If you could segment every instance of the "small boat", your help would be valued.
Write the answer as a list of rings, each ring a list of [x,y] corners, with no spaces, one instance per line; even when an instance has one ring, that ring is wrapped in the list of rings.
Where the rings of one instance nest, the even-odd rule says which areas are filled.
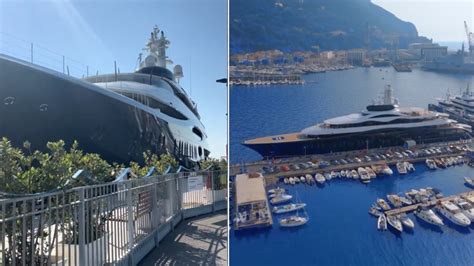
[[[326,180],[324,176],[318,173],[318,174],[315,175],[315,179],[318,184],[323,184]]]
[[[406,166],[404,162],[397,162],[396,167],[399,174],[407,174],[407,171]]]
[[[393,171],[389,166],[385,164],[385,165],[382,166],[382,173],[385,175],[393,175]]]
[[[369,178],[373,179],[371,178],[376,178],[376,174],[370,167],[366,167],[365,170],[366,170],[369,177]]]
[[[462,213],[472,221],[470,222],[474,222],[474,206],[465,200],[461,198],[456,198],[454,201],[455,204],[460,208]]]
[[[352,178],[352,174],[350,170],[346,170],[346,178]]]
[[[294,177],[293,179],[295,182],[297,184],[301,182],[299,178],[300,177],[295,176],[297,177]]]
[[[387,221],[389,225],[390,225],[396,230],[401,233],[402,231],[403,233],[403,229],[401,221],[395,216],[387,216]]]
[[[426,162],[427,167],[432,170],[434,170],[438,168],[435,161],[432,159],[426,159],[425,164]]]
[[[305,175],[307,183],[310,184],[314,183],[314,179],[313,178],[310,174],[306,174],[306,177]]]
[[[380,230],[387,230],[387,219],[385,215],[383,214],[379,216],[377,222],[377,229]]]
[[[290,204],[279,206],[277,206],[273,207],[273,213],[278,214],[286,213],[294,211],[296,211],[305,207],[307,205],[304,203],[293,203],[295,204]]]
[[[283,188],[278,187],[273,189],[268,190],[268,194],[281,194],[285,192],[286,190]]]
[[[384,214],[381,211],[375,207],[372,206],[369,211],[369,214],[374,215],[372,216],[378,217]]]
[[[289,180],[286,176],[284,179],[284,184],[289,184]]]
[[[454,204],[448,201],[444,201],[439,204],[439,205],[435,207],[438,212],[439,212],[448,219],[455,224],[460,225],[458,226],[468,227],[471,223],[470,219],[464,215],[459,207],[458,207]]]
[[[446,164],[440,159],[434,159],[437,166],[442,168],[446,168]]]
[[[413,203],[411,200],[406,197],[403,196],[399,196],[399,199],[402,204],[407,205],[412,205]]]
[[[287,218],[283,218],[279,220],[280,226],[285,227],[294,227],[301,226],[307,223],[309,219],[308,218],[295,215]]]
[[[382,209],[386,211],[386,210],[390,210],[391,209],[390,207],[384,199],[377,199],[377,203]]]
[[[414,223],[406,214],[401,214],[399,218],[403,226],[404,226],[409,229],[414,229],[415,224]]]
[[[293,185],[295,184],[294,178],[292,177],[289,178],[289,183]]]
[[[332,177],[330,173],[324,173],[324,175],[323,175],[326,180],[327,181],[332,179]]]
[[[273,204],[278,204],[290,201],[293,197],[292,195],[284,194],[279,194],[271,199],[270,202]]]
[[[415,168],[413,164],[409,162],[405,162],[405,167],[407,170],[407,171],[411,172],[415,171]]]
[[[300,179],[302,183],[306,183],[306,180],[304,176],[301,176]]]
[[[359,167],[358,169],[358,173],[362,182],[365,183],[369,183],[370,181],[370,177],[366,169],[362,167]]]
[[[356,170],[352,170],[351,173],[352,178],[355,179],[359,179],[359,176]]]
[[[392,206],[397,207],[401,207],[402,205],[402,203],[399,196],[395,194],[391,194],[387,195],[388,202],[389,201],[392,205]]]
[[[428,208],[424,208],[420,206],[414,213],[417,217],[426,222],[433,225],[440,226],[444,225],[444,224],[441,218],[434,213],[433,210],[432,210]]]
[[[340,174],[342,178],[343,177],[346,177],[346,171],[345,170],[341,170]]]
[[[468,186],[472,188],[474,188],[474,179],[472,178],[464,177],[464,179],[466,186]]]

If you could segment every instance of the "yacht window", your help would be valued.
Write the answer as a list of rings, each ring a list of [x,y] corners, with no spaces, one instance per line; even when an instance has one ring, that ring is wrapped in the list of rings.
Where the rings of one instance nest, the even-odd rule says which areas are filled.
[[[192,132],[193,130],[193,133],[197,135],[201,140],[203,139],[203,135],[201,131],[196,127],[193,127]]]
[[[384,115],[379,115],[371,117],[372,118],[376,118],[391,117],[396,117],[400,115],[392,114],[386,114]]]
[[[154,109],[158,109],[163,113],[167,115],[176,119],[183,120],[188,120],[188,118],[180,112],[175,109],[174,108],[163,103],[151,97],[142,94],[138,94],[126,92],[117,92],[134,100]]]

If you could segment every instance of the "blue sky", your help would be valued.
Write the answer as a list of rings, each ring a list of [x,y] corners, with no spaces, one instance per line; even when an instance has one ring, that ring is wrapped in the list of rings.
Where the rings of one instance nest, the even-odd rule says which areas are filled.
[[[468,23],[471,31],[474,31],[474,0],[372,0],[372,2],[386,9],[394,14],[401,19],[407,21],[414,23],[420,35],[432,38],[434,42],[467,42],[467,38],[464,27],[464,20]]]
[[[172,61],[183,66],[185,76],[180,83],[197,104],[208,135],[212,157],[218,158],[225,154],[227,124],[226,119],[227,98],[225,85],[216,83],[215,80],[227,76],[227,0],[176,0],[134,1],[130,0],[100,1],[56,1],[34,0],[25,1],[0,0],[0,48],[5,47],[23,57],[29,57],[29,45],[13,38],[10,34],[20,39],[35,43],[79,62],[67,61],[72,71],[85,73],[86,65],[90,68],[89,73],[114,73],[114,59],[121,72],[129,72],[135,69],[138,56],[147,40],[155,24],[164,31],[171,43],[168,54]],[[57,68],[62,68],[62,57],[35,46],[35,60],[41,61]]]

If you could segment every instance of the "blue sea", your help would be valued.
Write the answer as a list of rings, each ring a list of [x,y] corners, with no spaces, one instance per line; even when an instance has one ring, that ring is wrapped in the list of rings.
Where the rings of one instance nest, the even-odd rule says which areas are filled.
[[[366,185],[350,180],[332,180],[323,187],[300,185],[286,187],[291,194],[307,204],[306,210],[310,218],[310,222],[301,228],[287,229],[280,228],[277,221],[282,215],[274,216],[274,225],[271,229],[236,232],[230,231],[230,265],[474,265],[474,224],[469,228],[461,228],[449,223],[440,229],[427,224],[410,214],[415,223],[414,232],[395,233],[391,231],[379,232],[376,228],[376,219],[367,214],[369,207],[377,199],[386,195],[429,186],[440,189],[446,195],[470,190],[463,183],[463,176],[474,176],[474,170],[466,165],[431,171],[423,164],[417,164],[415,173],[403,176],[394,175],[390,177],[379,178]],[[389,68],[358,68],[351,70],[308,75],[304,77],[309,82],[303,86],[231,87],[230,145],[231,163],[248,162],[260,159],[258,154],[239,144],[245,139],[274,134],[293,132],[331,117],[360,111],[378,95],[386,84],[392,85],[396,97],[402,106],[412,106],[427,107],[428,103],[434,103],[436,97],[443,97],[449,87],[454,95],[472,80],[471,76],[440,74],[415,70],[411,73],[398,73]]]

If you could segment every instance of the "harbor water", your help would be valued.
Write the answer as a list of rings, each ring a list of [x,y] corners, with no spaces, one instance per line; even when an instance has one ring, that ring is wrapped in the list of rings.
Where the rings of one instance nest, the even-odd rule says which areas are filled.
[[[376,230],[376,219],[368,214],[369,207],[378,198],[385,198],[387,194],[428,187],[441,189],[445,196],[471,190],[463,184],[463,176],[474,176],[474,169],[466,165],[431,171],[423,164],[415,164],[416,172],[400,177],[394,168],[394,176],[378,178],[366,186],[355,180],[332,179],[322,187],[305,185],[285,186],[290,194],[307,204],[306,211],[310,219],[308,224],[298,228],[284,229],[279,227],[277,219],[288,215],[275,215],[273,228],[236,232],[232,230],[230,236],[231,246],[230,259],[236,265],[472,265],[474,261],[474,225],[464,229],[443,219],[447,225],[439,228],[429,225],[409,214],[415,224],[414,231],[397,234],[390,230],[383,232]],[[393,85],[395,97],[399,99],[401,106],[412,106],[427,107],[428,103],[435,103],[435,98],[444,96],[449,87],[452,94],[457,93],[471,81],[471,76],[440,74],[415,70],[410,73],[397,73],[391,68],[359,68],[351,70],[308,75],[304,77],[308,84],[302,86],[232,87],[231,92],[231,163],[250,162],[261,158],[258,154],[240,144],[243,140],[267,135],[294,132],[328,118],[363,110],[367,104],[380,93],[386,84]]]

